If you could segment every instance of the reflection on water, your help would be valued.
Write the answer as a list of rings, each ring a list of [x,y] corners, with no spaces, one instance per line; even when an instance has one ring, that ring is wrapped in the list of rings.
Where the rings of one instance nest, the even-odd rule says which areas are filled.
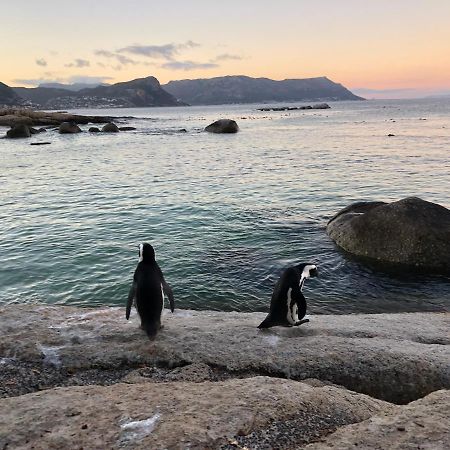
[[[305,292],[311,313],[325,313],[442,310],[450,306],[450,281],[449,277],[393,274],[368,266],[341,253],[324,233],[327,220],[345,205],[360,200],[390,201],[414,195],[449,207],[450,177],[450,101],[420,101],[333,102],[331,111],[257,112],[258,105],[94,111],[88,113],[148,117],[127,122],[138,130],[111,135],[85,133],[72,136],[47,132],[45,138],[52,145],[33,147],[28,144],[44,138],[37,134],[29,140],[0,140],[1,175],[0,182],[0,302],[38,302],[86,305],[123,305],[137,258],[137,245],[144,240],[152,243],[168,280],[173,286],[178,307],[242,311],[267,310],[273,286],[284,267],[306,260],[318,264],[321,277],[307,281]],[[242,130],[237,135],[214,135],[201,132],[204,126],[222,116],[237,120]]]

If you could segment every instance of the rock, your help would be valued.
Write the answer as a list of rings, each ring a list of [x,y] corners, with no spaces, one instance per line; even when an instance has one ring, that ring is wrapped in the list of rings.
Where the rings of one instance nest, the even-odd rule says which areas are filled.
[[[20,124],[18,125],[14,125],[11,129],[7,131],[6,136],[8,138],[26,138],[31,136],[31,131],[28,125]]]
[[[390,137],[394,137],[396,135],[391,133],[390,133],[386,136]]]
[[[330,109],[330,106],[326,103],[318,103],[320,104],[316,104],[312,105],[312,109]]]
[[[128,384],[121,383],[110,386],[91,386],[60,388],[0,400],[0,448],[134,448],[138,449],[217,448],[234,440],[256,433],[276,423],[279,427],[296,419],[297,426],[296,433],[288,433],[294,449],[300,444],[313,441],[341,426],[370,418],[375,413],[391,411],[395,409],[393,405],[342,389],[333,387],[316,388],[290,380],[283,380],[266,377],[255,377],[217,382],[189,383],[184,382]]]
[[[414,197],[387,204],[382,202],[367,202],[355,203],[337,213],[329,222],[327,226],[327,233],[336,243],[340,247],[352,254],[369,258],[384,263],[398,264],[414,267],[423,270],[450,273],[450,211],[445,207]]]
[[[100,129],[96,127],[90,127],[88,131],[91,132],[95,133],[100,132]]]
[[[384,449],[397,450],[422,449],[445,450],[450,448],[450,390],[441,390],[433,393],[424,398],[381,415],[376,415],[369,419],[360,423],[344,426],[334,433],[328,436],[324,442],[308,445],[304,450],[347,449],[354,449],[375,450]]]
[[[52,143],[50,142],[33,142],[35,143],[31,143],[30,145],[35,146],[45,145],[49,145]]]
[[[60,124],[59,129],[59,133],[62,134],[70,134],[77,133],[81,132],[81,130],[77,125],[75,122],[64,122]]]
[[[239,128],[237,124],[234,120],[226,119],[221,119],[209,125],[205,128],[205,131],[213,133],[235,133],[239,131]]]
[[[110,122],[103,126],[101,131],[104,132],[118,132],[120,131],[118,127],[114,123]]]
[[[122,127],[119,127],[119,130],[122,131],[132,131],[136,130],[136,128],[131,126],[126,126]]]
[[[180,367],[189,364],[205,364],[228,376],[261,374],[297,380],[315,378],[381,399],[398,403],[406,403],[424,396],[433,391],[450,387],[450,314],[430,313],[342,315],[313,315],[309,324],[296,328],[275,327],[266,331],[257,330],[257,326],[265,317],[266,313],[234,313],[176,310],[174,314],[165,312],[163,319],[164,328],[153,343],[149,343],[144,332],[139,327],[139,320],[134,310],[129,321],[124,320],[124,308],[80,308],[64,306],[14,305],[0,308],[0,358],[13,358],[17,364],[33,364],[36,369],[48,368],[77,372],[94,368],[112,372],[119,367],[135,368],[145,366]],[[21,377],[15,377],[16,382],[21,384]]]

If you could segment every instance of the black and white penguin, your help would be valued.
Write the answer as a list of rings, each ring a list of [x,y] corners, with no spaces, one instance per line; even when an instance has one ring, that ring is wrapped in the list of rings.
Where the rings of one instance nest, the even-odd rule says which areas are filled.
[[[155,259],[155,253],[153,248],[149,243],[144,243],[139,245],[139,262],[135,271],[132,285],[129,292],[126,310],[126,318],[128,321],[133,301],[135,305],[141,320],[141,327],[147,334],[150,339],[154,338],[161,327],[161,315],[164,303],[164,293],[168,296],[170,304],[170,308],[173,313],[174,309],[174,301],[172,289],[167,283],[160,268]]]
[[[307,278],[317,276],[317,269],[316,265],[308,263],[303,263],[296,266],[290,267],[284,271],[274,288],[271,300],[270,311],[267,317],[257,328],[267,328],[275,326],[297,326],[309,321],[309,319],[303,319],[306,313],[307,306],[305,298],[302,293],[303,284]]]

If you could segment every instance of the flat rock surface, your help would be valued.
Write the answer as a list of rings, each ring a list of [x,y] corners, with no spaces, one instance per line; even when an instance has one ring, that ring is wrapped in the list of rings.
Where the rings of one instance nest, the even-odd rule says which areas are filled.
[[[448,450],[450,446],[450,391],[443,390],[435,392],[424,398],[392,411],[380,414],[360,423],[343,427],[329,436],[324,442],[308,445],[305,450],[323,450],[332,449],[336,450],[353,449],[376,450],[415,450],[419,449],[428,450]]]
[[[153,383],[135,384],[130,385],[121,383],[106,387],[94,386],[59,388],[0,400],[0,448],[29,449],[95,449],[118,448],[147,449],[180,449],[235,448],[239,439],[252,439],[256,435],[261,448],[296,448],[302,444],[313,441],[343,425],[362,421],[381,411],[391,411],[399,407],[336,387],[314,387],[294,381],[263,377],[255,377],[248,379],[237,379],[214,383],[210,382],[198,383],[173,382],[162,385]],[[279,433],[272,432],[272,440],[268,435],[263,439],[257,436],[258,431],[275,426]]]
[[[313,316],[310,323],[294,328],[274,328],[263,331],[255,328],[265,318],[265,313],[234,313],[179,310],[172,314],[166,311],[162,320],[164,328],[151,343],[139,327],[139,320],[134,309],[130,321],[125,321],[125,308],[80,308],[64,306],[12,305],[0,308],[0,364],[32,365],[36,371],[46,367],[73,372],[89,370],[114,371],[137,369],[146,365],[175,369],[192,363],[201,364],[238,376],[259,374],[299,380],[313,378],[343,386],[352,390],[397,403],[407,403],[438,389],[450,388],[450,314],[440,313],[379,314],[368,315]],[[198,377],[202,378],[208,371],[202,368]]]

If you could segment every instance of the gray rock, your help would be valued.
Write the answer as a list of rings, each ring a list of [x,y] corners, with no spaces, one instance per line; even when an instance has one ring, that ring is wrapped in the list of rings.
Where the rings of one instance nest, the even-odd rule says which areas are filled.
[[[345,426],[327,437],[326,441],[308,445],[304,450],[318,450],[333,449],[337,450],[350,449],[378,450],[382,449],[399,450],[425,449],[440,450],[448,450],[450,446],[450,391],[444,390],[435,392],[424,398],[392,411],[379,415],[378,414],[367,420],[357,424]]]
[[[101,131],[104,132],[118,132],[120,131],[118,127],[114,123],[110,122],[111,123],[108,123],[103,126]]]
[[[59,133],[62,134],[72,134],[81,132],[81,130],[75,122],[62,122],[59,127]]]
[[[152,383],[130,384],[116,384],[112,386],[92,386],[60,388],[0,400],[0,448],[34,449],[63,448],[90,448],[176,449],[181,448],[201,449],[215,448],[228,443],[238,436],[249,435],[269,426],[274,422],[288,421],[301,415],[304,419],[315,418],[314,422],[306,420],[298,425],[297,434],[303,442],[310,442],[334,430],[339,426],[364,420],[379,412],[389,412],[395,409],[393,405],[342,389],[333,387],[315,388],[298,382],[265,377],[256,377],[247,379],[235,379],[222,382],[208,382],[198,383],[172,382],[164,385]]]
[[[356,203],[342,210],[331,219],[327,226],[327,233],[336,243],[340,247],[352,254],[369,258],[381,262],[411,266],[428,271],[436,271],[450,273],[450,211],[445,207],[414,197],[387,204],[382,202],[366,202]]]
[[[8,138],[25,138],[30,137],[32,133],[31,132],[30,127],[27,127],[29,126],[22,124],[18,124],[20,125],[14,125],[11,129],[7,131],[6,136]]]
[[[92,133],[95,133],[100,132],[100,129],[96,127],[90,127],[88,131]]]
[[[255,328],[266,317],[266,313],[233,313],[177,310],[174,314],[164,312],[163,328],[155,341],[150,343],[140,328],[137,314],[133,314],[129,322],[124,319],[124,308],[78,308],[65,306],[14,305],[0,308],[0,358],[9,358],[34,364],[37,368],[54,367],[70,371],[77,371],[95,368],[114,370],[118,367],[160,366],[174,368],[194,363],[201,363],[236,376],[251,374],[263,374],[298,380],[313,378],[332,383],[385,400],[404,404],[436,390],[450,387],[450,314],[430,313],[344,315],[335,316],[323,315],[310,317],[310,323],[298,328],[273,328],[264,332]]]
[[[236,133],[240,130],[237,124],[234,120],[226,119],[221,119],[209,125],[205,128],[205,131],[213,133]]]
[[[330,109],[330,106],[326,103],[318,103],[320,104],[316,104],[312,105],[312,109]]]

